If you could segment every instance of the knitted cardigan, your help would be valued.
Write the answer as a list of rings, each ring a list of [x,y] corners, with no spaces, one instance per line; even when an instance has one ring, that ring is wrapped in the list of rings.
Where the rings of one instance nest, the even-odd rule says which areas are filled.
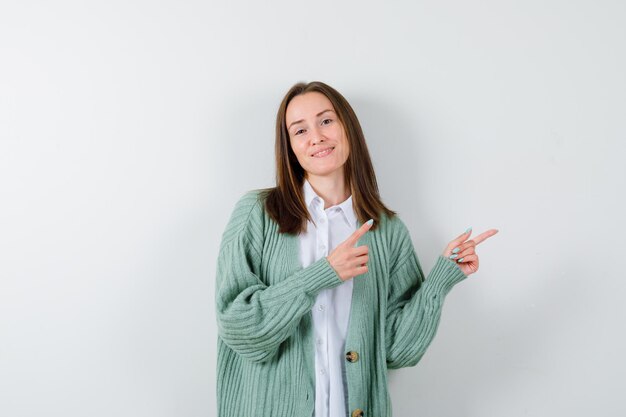
[[[215,296],[218,328],[217,395],[218,417],[273,417],[312,416],[314,409],[315,381],[314,347],[311,311],[318,293],[323,289],[337,286],[343,283],[325,256],[303,269],[298,258],[299,236],[278,232],[278,224],[268,216],[258,190],[248,192],[238,201],[223,233],[218,257]],[[392,218],[383,215],[377,229],[366,233],[355,246],[367,245],[369,249],[368,272],[354,278],[352,302],[345,349],[348,354],[345,365],[349,415],[362,415],[366,417],[391,417],[391,404],[387,386],[387,370],[416,365],[435,336],[445,296],[454,285],[467,277],[455,262],[440,255],[429,275],[424,277],[407,228],[397,215]]]

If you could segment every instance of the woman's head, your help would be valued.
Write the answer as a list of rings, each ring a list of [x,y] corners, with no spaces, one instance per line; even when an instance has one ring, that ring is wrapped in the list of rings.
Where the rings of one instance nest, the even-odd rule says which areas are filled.
[[[359,169],[362,163],[371,164],[361,127],[357,117],[349,103],[337,90],[322,82],[316,81],[308,83],[298,83],[291,87],[284,97],[279,108],[276,121],[276,141],[275,145],[278,185],[284,181],[300,186],[307,174],[320,175],[334,174],[338,168],[343,175],[347,186],[351,185],[351,168]],[[330,146],[336,148],[326,158],[317,158],[312,154]]]
[[[305,178],[310,175],[337,176],[343,175],[345,186],[351,191],[353,207],[358,218],[362,223],[373,217],[375,221],[372,231],[376,228],[381,215],[392,216],[396,213],[387,208],[380,199],[375,173],[360,124],[354,111],[348,102],[337,90],[322,82],[316,81],[308,83],[298,83],[291,87],[284,97],[279,107],[276,120],[275,154],[276,160],[276,187],[267,190],[265,207],[268,213],[280,225],[279,233],[297,233],[306,230],[306,221],[310,216],[304,202],[302,188]],[[331,153],[322,158],[315,154],[327,148],[334,148]]]
[[[305,177],[318,176],[330,177],[343,183],[344,165],[349,155],[349,146],[344,127],[330,100],[320,92],[313,91],[295,96],[289,103],[285,111],[285,121],[291,149],[295,155],[299,164],[305,172]]]

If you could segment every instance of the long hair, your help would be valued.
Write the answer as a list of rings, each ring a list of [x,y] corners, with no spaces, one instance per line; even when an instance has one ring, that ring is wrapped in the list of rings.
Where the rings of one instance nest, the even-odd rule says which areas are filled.
[[[332,104],[346,134],[349,147],[349,154],[344,166],[344,175],[346,184],[351,190],[353,208],[358,220],[362,223],[374,218],[374,226],[369,230],[375,230],[383,214],[392,217],[397,214],[385,206],[381,200],[374,170],[362,130],[356,114],[346,99],[335,89],[320,81],[314,81],[309,83],[298,83],[291,87],[284,97],[277,112],[275,149],[276,167],[276,187],[263,189],[262,196],[265,201],[265,209],[271,218],[279,224],[279,233],[299,234],[306,231],[306,220],[312,220],[306,206],[302,189],[305,177],[305,173],[291,147],[289,135],[286,125],[286,110],[290,102],[294,97],[310,92],[318,92],[327,97]]]

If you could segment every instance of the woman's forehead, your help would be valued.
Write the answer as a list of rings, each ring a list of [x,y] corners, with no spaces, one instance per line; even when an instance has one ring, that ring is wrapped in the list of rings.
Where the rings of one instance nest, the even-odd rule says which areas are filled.
[[[288,105],[286,111],[286,121],[288,125],[294,121],[311,117],[315,117],[328,110],[334,111],[334,107],[328,98],[323,94],[316,92],[309,92],[293,98]]]

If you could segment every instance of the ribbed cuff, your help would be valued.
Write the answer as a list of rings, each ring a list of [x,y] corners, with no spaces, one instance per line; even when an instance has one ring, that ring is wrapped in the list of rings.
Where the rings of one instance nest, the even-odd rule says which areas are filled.
[[[436,263],[427,278],[425,284],[429,291],[445,296],[451,290],[453,286],[468,277],[463,272],[455,261],[440,255],[438,258]]]
[[[323,289],[336,287],[343,282],[328,261],[326,257],[323,257],[302,270],[301,280],[306,292],[316,294]]]

